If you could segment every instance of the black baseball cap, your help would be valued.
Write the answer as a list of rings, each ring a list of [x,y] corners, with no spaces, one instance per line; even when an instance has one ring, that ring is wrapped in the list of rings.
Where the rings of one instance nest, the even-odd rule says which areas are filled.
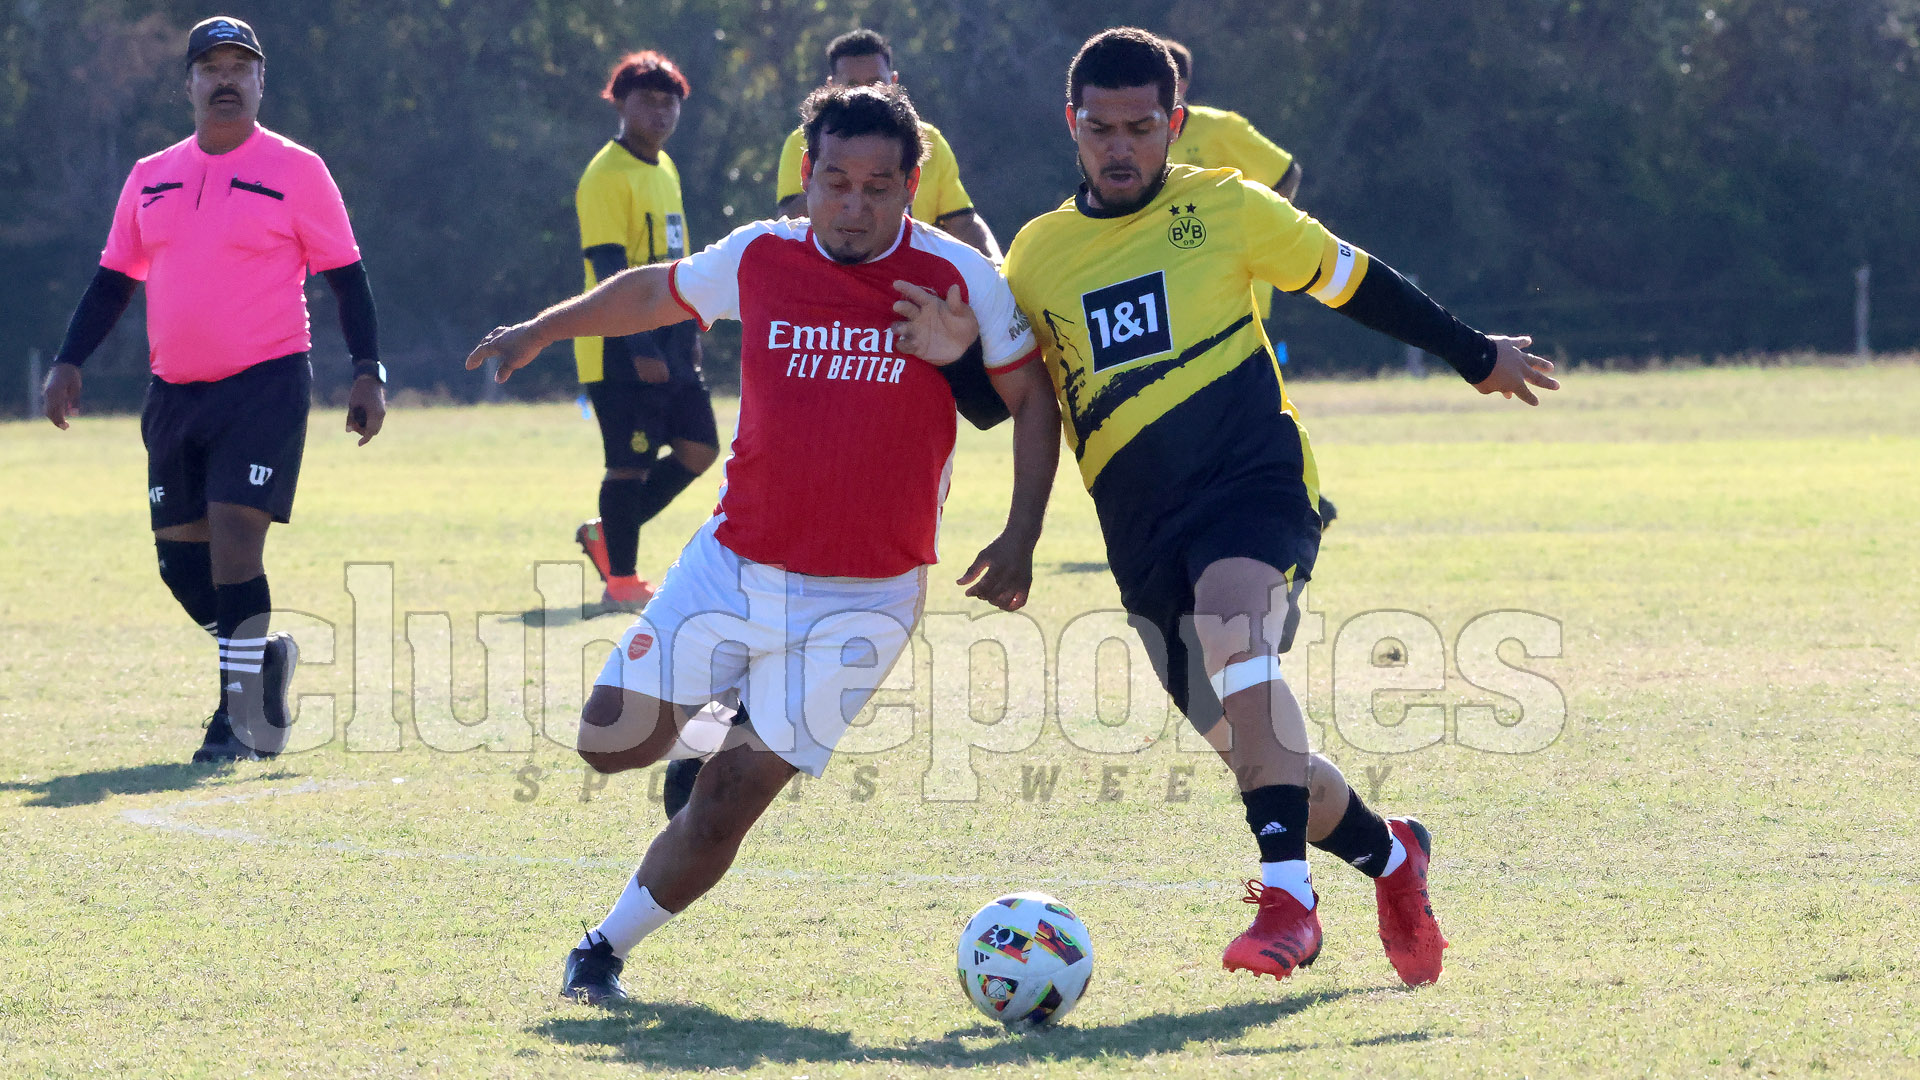
[[[190,31],[187,49],[186,61],[189,66],[201,55],[218,45],[231,44],[248,50],[264,61],[264,54],[253,29],[247,22],[228,16],[216,16],[198,23]]]

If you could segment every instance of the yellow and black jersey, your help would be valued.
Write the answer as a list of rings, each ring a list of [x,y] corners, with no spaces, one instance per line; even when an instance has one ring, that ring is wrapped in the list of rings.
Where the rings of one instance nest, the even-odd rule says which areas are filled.
[[[609,141],[588,164],[577,186],[576,199],[587,288],[591,289],[601,279],[588,252],[611,244],[624,250],[626,268],[685,257],[688,247],[680,179],[671,157],[663,150],[654,164],[640,159],[616,141]],[[579,380],[583,383],[599,382],[604,376],[602,338],[577,338],[574,345]]]
[[[957,160],[949,143],[934,125],[923,121],[919,125],[929,153],[921,168],[921,176],[911,207],[911,216],[916,220],[937,225],[942,218],[974,207],[961,181]],[[803,192],[801,160],[806,150],[804,130],[796,127],[783,146],[776,179],[776,204]]]
[[[1246,179],[1270,188],[1278,184],[1294,163],[1293,156],[1265,136],[1245,118],[1236,112],[1200,105],[1188,104],[1186,122],[1179,139],[1170,146],[1169,161],[1176,164],[1188,164],[1207,169],[1237,168]]]
[[[1234,170],[1172,166],[1158,193],[1141,210],[1117,215],[1092,208],[1082,194],[1024,227],[1009,251],[1005,270],[1018,303],[1036,331],[1062,407],[1067,437],[1099,512],[1118,576],[1122,555],[1115,547],[1151,548],[1196,507],[1236,487],[1286,485],[1316,495],[1319,482],[1307,438],[1286,395],[1263,327],[1253,313],[1252,284],[1261,280],[1289,292],[1304,291],[1333,308],[1346,304],[1368,272],[1369,258],[1269,189],[1246,181]]]

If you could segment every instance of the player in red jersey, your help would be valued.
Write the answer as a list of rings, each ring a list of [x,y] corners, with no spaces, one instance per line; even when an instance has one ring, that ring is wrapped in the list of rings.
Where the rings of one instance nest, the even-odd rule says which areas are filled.
[[[1009,611],[1022,606],[1031,583],[1033,551],[1058,458],[1058,408],[1031,333],[998,271],[976,250],[907,217],[925,148],[916,116],[903,91],[877,87],[823,87],[805,104],[809,219],[756,222],[687,259],[627,271],[525,323],[497,329],[467,358],[470,370],[497,356],[502,379],[559,339],[636,333],[687,320],[736,319],[742,324],[741,407],[717,514],[695,535],[608,661],[583,712],[578,750],[594,769],[609,773],[647,766],[670,754],[693,713],[737,693],[750,715],[700,773],[689,803],[657,836],[611,912],[568,956],[562,993],[593,1002],[624,995],[617,978],[629,949],[723,877],[747,831],[798,770],[819,776],[844,730],[899,656],[920,613],[955,445],[957,403],[988,381],[1014,419],[1014,483],[1008,525],[960,578],[972,594]]]

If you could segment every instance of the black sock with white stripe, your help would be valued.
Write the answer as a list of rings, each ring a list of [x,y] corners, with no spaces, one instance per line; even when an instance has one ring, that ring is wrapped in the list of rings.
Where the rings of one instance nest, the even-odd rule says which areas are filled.
[[[238,721],[250,721],[261,716],[264,702],[262,670],[271,600],[267,577],[262,575],[245,582],[217,586],[217,626],[224,709]]]
[[[1316,904],[1306,858],[1309,799],[1307,787],[1295,785],[1269,785],[1240,793],[1246,808],[1246,820],[1255,837],[1260,854],[1262,883],[1269,887],[1283,888],[1297,899],[1303,907],[1311,909]]]

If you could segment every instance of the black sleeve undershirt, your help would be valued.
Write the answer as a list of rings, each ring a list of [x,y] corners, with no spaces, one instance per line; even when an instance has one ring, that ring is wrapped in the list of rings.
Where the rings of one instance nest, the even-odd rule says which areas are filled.
[[[629,268],[626,250],[618,244],[601,244],[585,249],[582,253],[594,270],[596,282],[604,282]],[[648,357],[661,358],[663,350],[651,330],[606,340],[621,343],[625,346],[625,357],[630,361],[634,357]],[[607,358],[603,353],[603,366]]]
[[[340,324],[350,357],[355,362],[378,360],[377,314],[363,260],[325,271],[321,273],[334,292],[338,304]]]
[[[984,351],[982,341],[977,337],[960,358],[946,365],[937,365],[937,369],[950,387],[960,414],[977,428],[983,430],[989,429],[1011,417],[1006,404],[992,384],[984,363]]]
[[[99,267],[70,319],[62,344],[54,361],[79,367],[93,354],[121,317],[129,304],[138,283],[128,275],[103,267]]]
[[[1374,257],[1351,298],[1336,310],[1362,325],[1446,360],[1468,383],[1477,384],[1491,375],[1498,350],[1491,339],[1460,321],[1385,263]]]

